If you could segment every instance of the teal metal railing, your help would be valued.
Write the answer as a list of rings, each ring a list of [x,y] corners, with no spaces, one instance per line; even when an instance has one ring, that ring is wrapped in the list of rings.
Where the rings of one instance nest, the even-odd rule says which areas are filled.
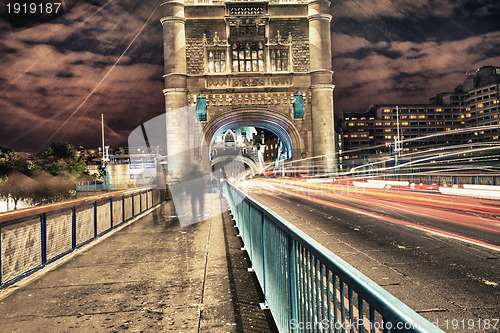
[[[344,261],[291,224],[232,185],[226,182],[223,189],[246,250],[251,260],[253,269],[261,286],[265,299],[264,305],[270,309],[280,332],[357,332],[362,333],[389,332],[444,332],[438,328]]]
[[[100,183],[96,181],[83,181],[79,182],[76,182],[76,190],[79,191],[83,191],[102,190],[111,190],[115,189],[115,184],[104,183]]]

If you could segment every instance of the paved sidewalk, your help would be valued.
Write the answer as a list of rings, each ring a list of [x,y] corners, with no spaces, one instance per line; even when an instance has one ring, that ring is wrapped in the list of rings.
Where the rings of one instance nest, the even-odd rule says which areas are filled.
[[[198,224],[182,227],[172,218],[173,212],[172,203],[168,202],[149,214],[112,235],[107,239],[75,256],[70,260],[32,282],[10,293],[0,292],[0,332],[176,332],[272,332],[265,314],[258,306],[259,296],[251,275],[246,271],[244,253],[237,248],[241,247],[228,213],[216,216]],[[220,202],[214,194],[211,208],[220,212]]]

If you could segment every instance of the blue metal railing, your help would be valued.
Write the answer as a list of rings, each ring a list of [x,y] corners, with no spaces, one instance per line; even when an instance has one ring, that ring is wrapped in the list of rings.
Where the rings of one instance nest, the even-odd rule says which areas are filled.
[[[106,194],[28,208],[0,214],[0,290],[16,282],[80,247],[92,241],[122,224],[160,204],[165,198],[165,191],[160,189],[139,189],[128,191],[119,191]],[[141,202],[139,209],[134,210],[132,206],[134,199]]]
[[[100,183],[96,181],[83,181],[79,182],[76,182],[76,189],[77,191],[81,191],[104,190],[110,190],[115,189],[115,184],[104,183]]]
[[[374,282],[291,224],[232,185],[225,183],[223,189],[240,234],[265,297],[265,304],[270,310],[280,332],[357,332],[362,333],[389,332],[443,332]]]

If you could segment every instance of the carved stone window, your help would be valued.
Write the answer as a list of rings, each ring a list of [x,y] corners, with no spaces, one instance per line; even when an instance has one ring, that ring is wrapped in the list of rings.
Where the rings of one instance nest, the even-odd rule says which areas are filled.
[[[224,50],[211,49],[207,49],[208,73],[219,73],[226,72],[226,51]]]
[[[262,43],[258,42],[241,42],[239,43],[233,43],[232,50],[233,72],[251,72],[264,71],[264,51]]]
[[[270,59],[271,71],[288,71],[288,60],[289,54],[288,49],[279,48],[277,49],[271,49],[270,52]]]

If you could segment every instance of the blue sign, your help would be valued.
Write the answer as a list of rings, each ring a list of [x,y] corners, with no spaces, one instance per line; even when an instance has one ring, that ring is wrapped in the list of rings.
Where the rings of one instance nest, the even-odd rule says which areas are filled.
[[[305,102],[300,91],[299,91],[297,95],[295,95],[293,100],[294,110],[294,118],[303,118],[304,114],[304,108]]]
[[[197,99],[196,107],[197,113],[197,117],[199,121],[206,121],[207,119],[207,109],[206,98],[202,97],[202,96],[201,92],[200,95]]]

